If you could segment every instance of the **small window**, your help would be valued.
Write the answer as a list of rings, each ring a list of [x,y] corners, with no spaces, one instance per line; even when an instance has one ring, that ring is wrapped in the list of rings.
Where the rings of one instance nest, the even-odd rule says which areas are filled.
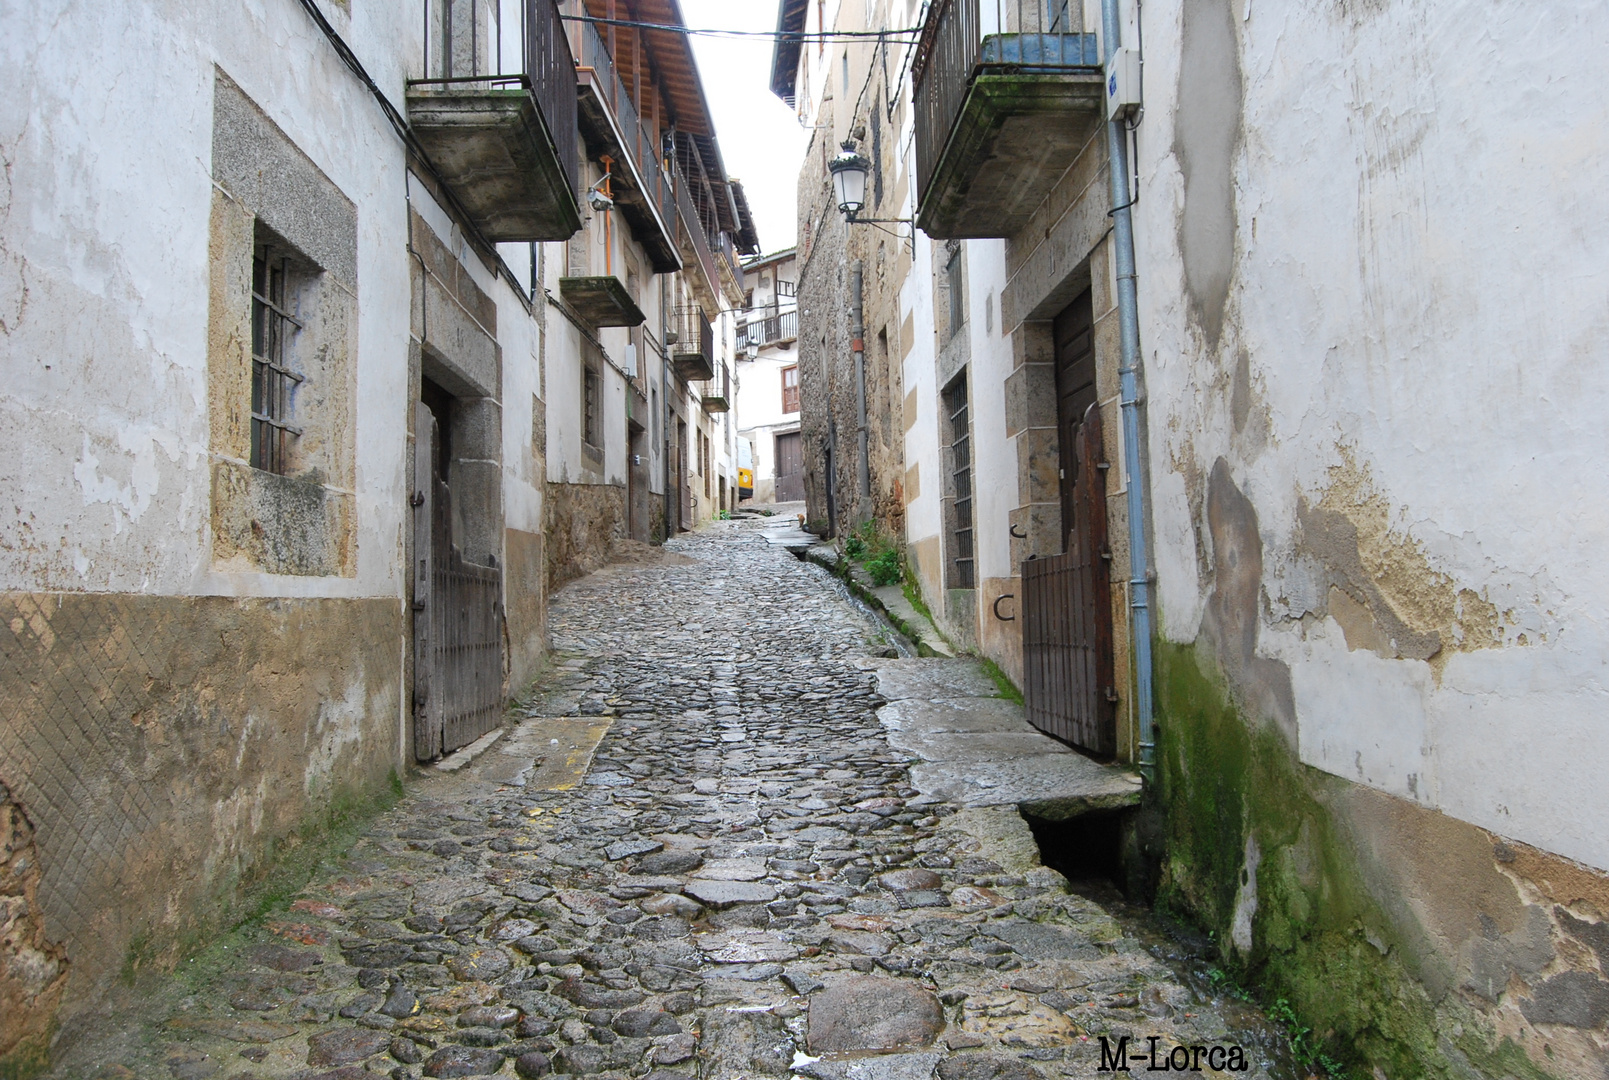
[[[965,371],[943,392],[943,399],[948,426],[951,511],[949,517],[951,557],[951,573],[950,588],[971,589],[975,587],[975,570],[973,516],[973,500],[968,399]]]
[[[784,413],[799,413],[800,407],[799,369],[796,364],[782,369],[782,408]]]
[[[595,367],[587,366],[584,373],[583,399],[583,435],[584,441],[595,448],[602,448],[601,415],[601,375]]]
[[[303,327],[292,313],[298,267],[287,248],[261,241],[255,246],[253,262],[252,313],[251,464],[258,469],[282,475],[289,473],[291,448],[301,429],[293,425],[295,391],[304,378],[294,368],[294,339]]]
[[[948,337],[953,339],[965,325],[966,311],[965,280],[965,247],[958,243],[952,242],[945,272],[946,287],[948,295],[948,312],[949,318]]]

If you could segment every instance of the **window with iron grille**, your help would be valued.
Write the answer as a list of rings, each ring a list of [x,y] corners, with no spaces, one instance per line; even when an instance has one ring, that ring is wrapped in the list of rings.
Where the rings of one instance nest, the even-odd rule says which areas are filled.
[[[965,248],[959,241],[950,241],[945,271],[945,283],[948,296],[948,330],[947,339],[953,339],[965,325],[966,315],[965,272]]]
[[[944,390],[943,399],[948,421],[951,512],[949,516],[951,564],[950,588],[970,589],[975,587],[974,531],[973,526],[973,495],[968,398],[965,371]]]
[[[303,327],[293,314],[298,263],[291,251],[285,247],[261,241],[254,245],[252,299],[251,465],[259,469],[282,475],[290,471],[292,446],[302,430],[293,424],[295,392],[304,377],[294,369],[293,341]]]
[[[700,440],[700,465],[705,497],[712,498],[711,460],[712,456],[712,440],[702,430],[699,434]]]
[[[583,438],[586,443],[596,448],[602,448],[601,415],[601,402],[602,384],[601,375],[597,369],[589,365],[584,369],[583,390]]]
[[[799,413],[800,407],[799,369],[796,364],[782,369],[782,409],[784,413]]]

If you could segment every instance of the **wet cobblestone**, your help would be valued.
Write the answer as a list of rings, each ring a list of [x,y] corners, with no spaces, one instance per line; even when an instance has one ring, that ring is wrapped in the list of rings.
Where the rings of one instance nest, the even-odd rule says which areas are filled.
[[[540,770],[498,783],[473,770],[423,780],[336,865],[226,957],[216,951],[149,1023],[111,1023],[58,1070],[56,1076],[246,1080],[578,1075],[670,1079],[810,1076],[821,1080],[999,1080],[1096,1076],[1099,1036],[1161,1037],[1161,1047],[1232,1044],[1224,1019],[1025,847],[1027,827],[1009,810],[964,810],[918,792],[876,718],[877,625],[830,587],[823,572],[763,543],[755,523],[735,523],[673,543],[693,564],[613,566],[556,594],[550,610],[557,669],[522,715],[577,733],[609,725],[584,773],[537,791]],[[1270,1075],[1254,1059],[1245,1075]]]

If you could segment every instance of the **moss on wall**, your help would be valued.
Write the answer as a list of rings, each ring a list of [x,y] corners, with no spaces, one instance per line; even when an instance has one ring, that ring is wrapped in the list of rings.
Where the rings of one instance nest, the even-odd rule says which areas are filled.
[[[1496,1037],[1485,1019],[1455,992],[1434,996],[1424,976],[1423,944],[1382,904],[1375,871],[1359,858],[1345,818],[1349,783],[1300,764],[1278,727],[1246,720],[1219,676],[1209,647],[1159,643],[1155,654],[1159,729],[1159,798],[1166,816],[1168,844],[1158,902],[1212,931],[1227,967],[1270,1000],[1285,998],[1322,1041],[1327,1052],[1360,1077],[1377,1067],[1393,1080],[1476,1076],[1547,1078],[1517,1043]]]

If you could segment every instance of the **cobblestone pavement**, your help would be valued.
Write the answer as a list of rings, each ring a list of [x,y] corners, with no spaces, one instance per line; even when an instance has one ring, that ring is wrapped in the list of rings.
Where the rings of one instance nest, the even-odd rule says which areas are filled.
[[[79,1049],[57,1076],[242,1080],[587,1075],[674,1078],[808,1077],[819,1080],[1000,1080],[1097,1075],[1100,1036],[1133,1035],[1129,1065],[1142,1071],[1149,1046],[1226,1047],[1235,1041],[1223,1017],[1039,860],[1023,820],[1009,809],[964,810],[919,793],[875,717],[876,625],[820,570],[763,543],[755,523],[731,523],[671,544],[690,561],[611,567],[558,593],[550,615],[559,668],[521,727],[467,769],[424,779],[281,914],[219,946],[179,977],[150,1024],[130,1023]],[[1234,1059],[1187,1050],[1181,1058],[1203,1068]],[[1250,1053],[1248,1076],[1271,1075]]]

